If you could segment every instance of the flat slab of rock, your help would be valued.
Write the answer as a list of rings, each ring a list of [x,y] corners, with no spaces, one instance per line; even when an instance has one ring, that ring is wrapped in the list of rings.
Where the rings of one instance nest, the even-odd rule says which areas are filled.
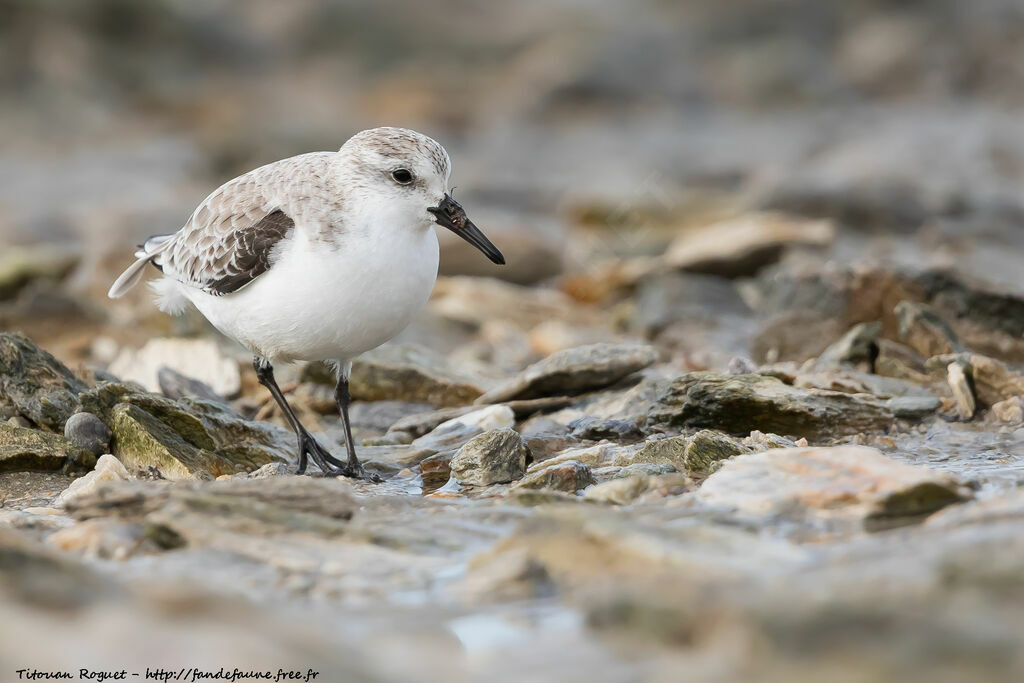
[[[629,375],[653,364],[658,358],[657,351],[652,347],[643,345],[599,343],[560,351],[528,367],[514,379],[486,393],[477,400],[477,404],[496,403],[517,399],[530,399],[551,396],[574,395],[609,386]]]
[[[255,479],[239,478],[205,482],[172,483],[156,482],[122,482],[105,485],[67,501],[64,506],[75,519],[84,520],[102,517],[144,521],[155,529],[149,533],[158,535],[161,545],[217,546],[221,542],[258,547],[261,537],[294,532],[333,537],[341,533],[357,507],[351,493],[351,486],[341,479],[281,476]]]
[[[441,407],[460,406],[471,403],[485,391],[480,379],[468,376],[449,367],[444,357],[423,347],[412,345],[385,345],[364,354],[354,361],[350,381],[350,391],[354,399],[372,401],[389,400],[418,401]]]
[[[695,495],[697,501],[714,506],[723,506],[758,518],[811,518],[862,523],[868,527],[915,520],[949,505],[970,498],[969,491],[948,475],[903,463],[887,457],[874,448],[856,446],[778,449],[732,457],[707,479]]]
[[[24,416],[36,424],[61,432],[65,422],[76,411],[78,394],[89,388],[65,366],[50,354],[22,335],[14,333],[0,333],[0,398],[10,403]]]
[[[731,433],[747,433],[753,430],[805,437],[826,437],[886,430],[896,417],[886,402],[869,395],[800,388],[790,386],[774,378],[760,375],[722,375],[705,372],[694,372],[683,376],[672,382],[655,402],[647,416],[647,425],[661,425],[714,428]]]
[[[245,420],[219,403],[201,400],[184,399],[174,400],[155,394],[140,391],[126,385],[108,383],[80,395],[83,408],[96,415],[110,427],[113,433],[112,452],[131,471],[146,471],[154,467],[167,479],[195,479],[252,471],[271,462],[292,462],[295,458],[295,438],[289,431],[268,423]]]
[[[668,265],[691,272],[730,277],[751,276],[762,267],[778,260],[786,247],[791,245],[826,246],[834,240],[836,230],[829,220],[810,220],[766,212],[749,214],[684,232],[675,239],[666,252],[665,260]]]
[[[85,449],[73,443],[64,436],[38,430],[14,426],[0,421],[0,472],[33,471],[56,471],[68,468],[89,468],[95,463],[95,456]]]

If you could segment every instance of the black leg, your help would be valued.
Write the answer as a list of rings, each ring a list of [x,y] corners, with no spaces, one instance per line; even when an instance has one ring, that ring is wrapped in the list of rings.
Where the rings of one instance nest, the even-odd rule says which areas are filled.
[[[308,457],[311,457],[325,474],[348,474],[345,470],[346,464],[334,457],[310,435],[300,422],[292,409],[287,402],[274,377],[272,365],[267,359],[259,356],[254,356],[253,365],[260,383],[268,389],[287,419],[297,437],[298,443],[298,463],[297,474],[303,474],[307,468]]]
[[[347,366],[341,365],[339,372],[335,395],[345,433],[348,456],[348,461],[345,467],[346,473],[350,476],[367,479],[374,481],[380,481],[379,477],[374,474],[368,475],[358,460],[353,439],[349,417],[349,406],[351,402],[347,372]]]

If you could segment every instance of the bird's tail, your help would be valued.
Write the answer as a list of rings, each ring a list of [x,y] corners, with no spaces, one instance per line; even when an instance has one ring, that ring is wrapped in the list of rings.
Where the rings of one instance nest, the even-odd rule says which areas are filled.
[[[120,298],[128,291],[137,284],[142,277],[145,267],[149,263],[168,246],[173,235],[157,235],[149,238],[142,244],[134,254],[137,260],[122,273],[115,281],[108,292],[108,297],[112,299]]]

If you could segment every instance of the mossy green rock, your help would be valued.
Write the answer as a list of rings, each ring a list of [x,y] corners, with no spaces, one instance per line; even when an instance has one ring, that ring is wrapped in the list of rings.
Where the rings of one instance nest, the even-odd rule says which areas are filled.
[[[11,425],[0,421],[0,472],[33,471],[53,471],[91,468],[95,463],[95,457],[63,436],[42,431]]]
[[[706,372],[693,372],[676,379],[655,402],[647,416],[647,424],[712,428],[735,434],[746,434],[753,430],[813,438],[837,436],[886,430],[895,420],[895,416],[885,402],[871,396],[793,387],[774,378],[760,375],[722,375]]]
[[[79,406],[77,396],[89,388],[65,366],[25,336],[15,333],[0,333],[0,399],[5,400],[14,406],[19,413],[38,425],[57,431],[63,431],[63,425]]]
[[[710,472],[717,468],[719,463],[736,455],[752,452],[750,449],[735,439],[723,433],[710,430],[701,430],[690,438],[685,446],[683,460],[686,470],[691,472],[704,473]]]
[[[153,466],[167,479],[199,479],[254,470],[271,462],[289,462],[293,459],[294,437],[290,432],[270,424],[244,420],[219,403],[196,399],[174,400],[117,383],[107,383],[80,395],[82,407],[105,421],[113,432],[112,452],[131,470],[147,470]]]
[[[626,466],[641,463],[671,465],[677,470],[704,473],[712,471],[717,462],[752,450],[735,439],[721,432],[710,430],[701,430],[695,434],[668,437],[647,442],[638,451],[625,454],[616,460],[617,465]]]

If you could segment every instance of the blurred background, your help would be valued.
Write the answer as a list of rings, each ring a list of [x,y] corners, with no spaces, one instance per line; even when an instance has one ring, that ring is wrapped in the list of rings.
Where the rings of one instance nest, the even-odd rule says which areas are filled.
[[[465,203],[512,257],[498,276],[528,284],[565,273],[602,250],[618,256],[664,250],[667,233],[740,206],[835,217],[849,237],[915,235],[931,255],[945,245],[965,269],[1020,286],[1011,245],[1020,247],[1024,128],[1019,112],[1024,90],[1024,5],[1014,0],[848,0],[751,0],[618,3],[600,0],[533,0],[504,4],[450,0],[426,5],[403,0],[253,1],[3,0],[0,4],[0,245],[50,244],[76,249],[87,262],[78,284],[92,286],[97,262],[126,263],[134,239],[177,229],[202,197],[222,182],[262,163],[312,150],[335,149],[359,129],[382,124],[423,130],[447,146],[455,162],[453,181]],[[490,271],[487,264],[452,242],[443,259],[446,273]],[[877,250],[892,258],[923,259],[889,245]]]

